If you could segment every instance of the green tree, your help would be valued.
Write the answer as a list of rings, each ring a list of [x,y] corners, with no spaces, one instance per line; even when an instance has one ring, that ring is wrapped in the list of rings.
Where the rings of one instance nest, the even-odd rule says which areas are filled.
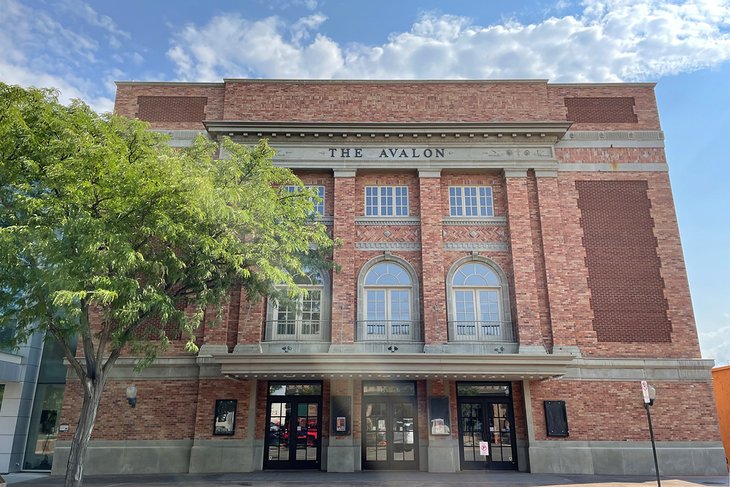
[[[173,150],[144,123],[112,115],[99,115],[77,100],[66,107],[58,102],[55,91],[0,85],[0,325],[13,330],[6,345],[19,345],[36,331],[60,342],[70,366],[81,381],[84,397],[79,421],[72,443],[65,486],[80,486],[83,479],[83,461],[107,377],[119,356],[127,350],[139,357],[138,368],[149,364],[169,342],[168,332],[185,334],[188,350],[195,353],[194,333],[207,306],[221,306],[234,283],[241,283],[251,297],[273,291],[273,284],[286,283],[291,293],[301,292],[294,282],[309,258],[322,263],[333,245],[323,225],[313,222],[313,196],[289,170],[272,165],[273,150],[263,141],[252,148],[224,140],[221,145],[228,157],[214,159],[221,147],[200,137],[189,150]],[[76,337],[84,353],[77,359],[69,344]],[[303,190],[287,194],[282,185],[297,185]]]

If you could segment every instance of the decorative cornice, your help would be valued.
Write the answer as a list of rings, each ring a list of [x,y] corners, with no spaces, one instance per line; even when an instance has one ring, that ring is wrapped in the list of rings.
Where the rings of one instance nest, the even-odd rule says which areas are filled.
[[[259,137],[326,137],[333,136],[374,137],[385,134],[397,137],[435,137],[458,136],[469,138],[509,138],[523,136],[539,139],[549,137],[563,137],[572,123],[567,121],[483,122],[402,122],[398,123],[384,122],[308,122],[274,121],[218,120],[208,120],[203,122],[210,134],[241,134],[245,136],[252,135]]]
[[[421,250],[421,244],[416,242],[355,242],[355,250],[384,251],[396,251],[400,250],[409,251],[416,251]]]
[[[455,251],[486,251],[503,252],[509,250],[508,244],[504,242],[444,242],[444,250]]]
[[[663,132],[659,130],[653,131],[568,131],[558,143],[555,147],[562,148],[584,148],[593,147],[614,148],[649,147],[664,148],[664,136]]]
[[[357,217],[355,220],[355,225],[387,226],[416,226],[420,225],[420,217]]]
[[[442,219],[442,224],[445,226],[507,226],[507,217],[497,216],[495,217],[447,217]]]
[[[315,218],[315,222],[321,223],[328,226],[333,225],[335,219],[331,216],[319,216]]]

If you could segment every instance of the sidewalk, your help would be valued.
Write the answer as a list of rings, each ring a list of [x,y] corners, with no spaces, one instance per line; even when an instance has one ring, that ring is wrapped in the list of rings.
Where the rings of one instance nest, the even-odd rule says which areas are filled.
[[[233,474],[209,474],[205,475],[177,474],[87,476],[84,481],[85,486],[106,487],[138,486],[173,487],[201,486],[212,487],[289,487],[293,486],[312,487],[333,484],[339,487],[358,486],[439,487],[481,486],[488,487],[553,487],[572,486],[595,487],[654,487],[657,479],[651,477],[574,475],[471,471],[445,474],[421,472],[379,472],[333,473],[314,471],[264,471],[260,472]],[[730,487],[726,477],[696,477],[662,478],[662,487]],[[39,474],[20,473],[4,475],[9,486],[30,487],[59,486],[63,484],[63,478],[43,476],[39,478]]]

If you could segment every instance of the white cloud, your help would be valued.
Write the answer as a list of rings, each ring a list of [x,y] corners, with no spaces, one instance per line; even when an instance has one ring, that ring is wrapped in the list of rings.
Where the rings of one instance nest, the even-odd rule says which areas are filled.
[[[730,3],[726,0],[690,0],[680,5],[661,0],[584,0],[582,14],[575,16],[554,16],[532,25],[511,20],[498,25],[478,26],[468,18],[449,15],[423,14],[407,32],[393,33],[385,42],[375,45],[352,44],[344,45],[314,31],[326,20],[322,14],[314,14],[288,23],[276,16],[251,21],[234,13],[217,16],[204,25],[188,25],[174,35],[168,56],[175,63],[178,75],[185,80],[219,80],[224,77],[331,78],[547,78],[553,81],[627,81],[652,80],[665,75],[695,70],[716,65],[730,59]]]
[[[712,331],[702,332],[699,333],[700,342],[702,350],[704,356],[715,360],[716,365],[730,365],[730,324]]]
[[[99,56],[100,46],[95,36],[99,30],[108,37],[112,45],[121,38],[128,39],[130,35],[117,27],[111,18],[99,14],[85,3],[77,0],[68,0],[53,5],[57,10],[44,10],[27,6],[16,0],[0,0],[0,80],[6,83],[24,86],[53,87],[60,91],[60,101],[67,102],[73,98],[80,98],[98,111],[109,111],[114,107],[110,95],[114,92],[103,81],[112,73],[121,73],[109,67]],[[71,28],[67,18],[58,14],[72,12],[74,16],[81,19],[82,25]]]

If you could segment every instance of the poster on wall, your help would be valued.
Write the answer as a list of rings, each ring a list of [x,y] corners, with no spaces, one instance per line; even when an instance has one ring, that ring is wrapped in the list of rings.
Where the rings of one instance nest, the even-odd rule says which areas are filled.
[[[235,432],[235,420],[237,401],[235,400],[216,400],[214,420],[214,430],[213,434],[216,436],[232,436]]]

